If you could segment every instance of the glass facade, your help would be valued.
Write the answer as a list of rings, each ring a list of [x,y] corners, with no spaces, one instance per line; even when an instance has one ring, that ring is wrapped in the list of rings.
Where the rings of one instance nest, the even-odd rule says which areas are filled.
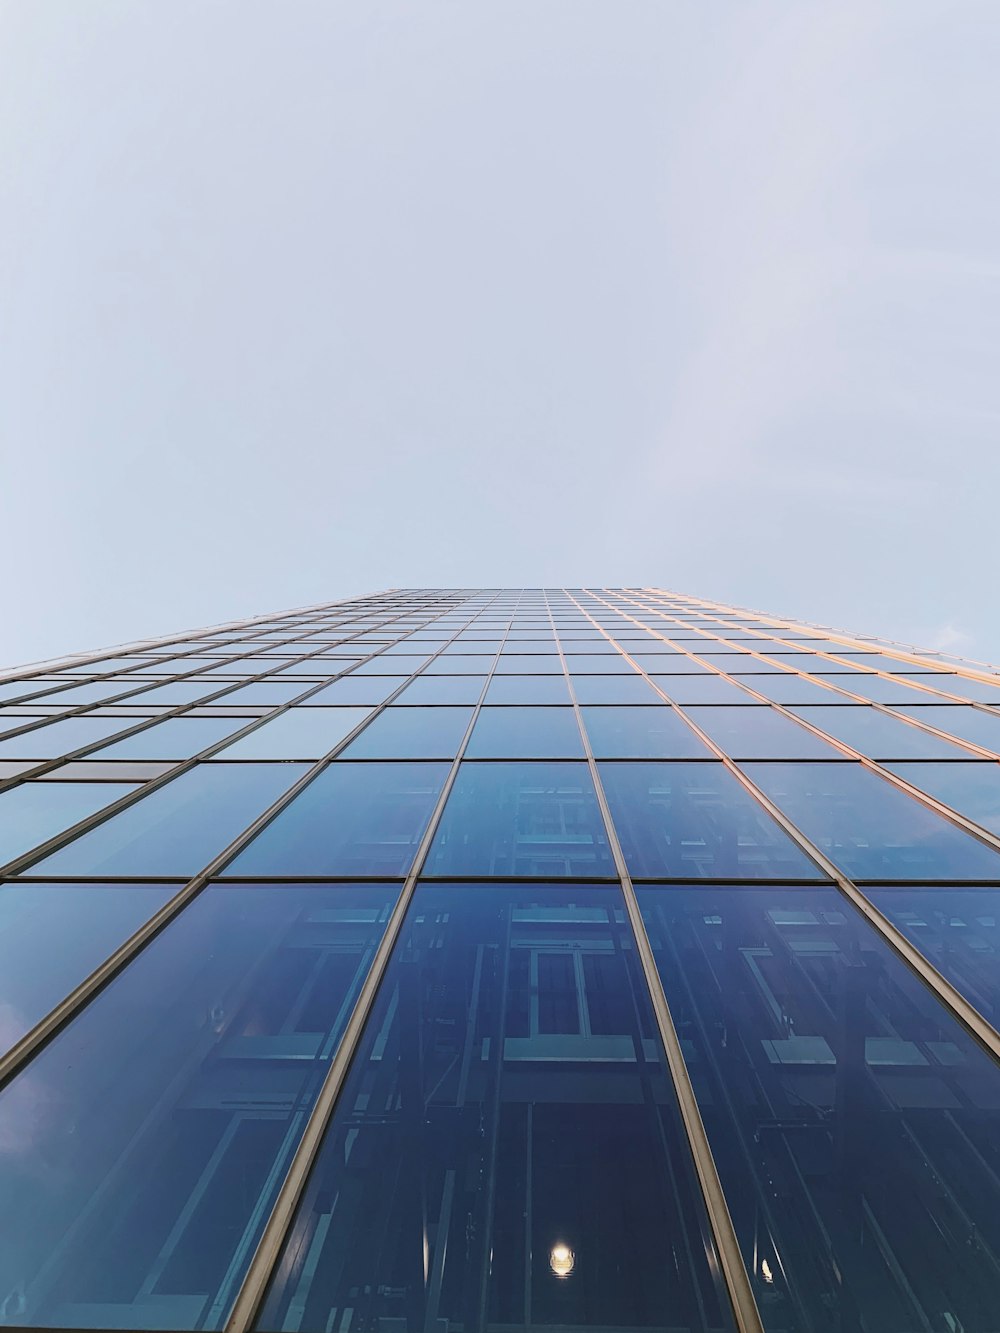
[[[2,673],[0,716],[0,1326],[14,1328],[329,1333],[496,1333],[528,1328],[635,1333],[999,1333],[1000,1298],[1000,669],[653,589],[399,589]]]

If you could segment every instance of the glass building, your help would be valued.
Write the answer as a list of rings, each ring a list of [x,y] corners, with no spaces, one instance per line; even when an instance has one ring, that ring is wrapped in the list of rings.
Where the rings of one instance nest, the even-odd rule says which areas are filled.
[[[509,1333],[526,1328],[676,1333],[998,1333],[1000,1302],[1000,674],[988,666],[655,589],[398,590],[11,670],[0,681],[0,1317],[3,1327],[300,1333]]]

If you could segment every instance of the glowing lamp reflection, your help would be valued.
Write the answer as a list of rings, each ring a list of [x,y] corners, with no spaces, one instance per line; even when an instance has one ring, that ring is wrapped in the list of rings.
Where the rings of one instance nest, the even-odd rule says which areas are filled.
[[[555,1276],[561,1279],[569,1277],[575,1268],[575,1255],[573,1250],[563,1242],[558,1242],[552,1247],[549,1260],[551,1269]]]

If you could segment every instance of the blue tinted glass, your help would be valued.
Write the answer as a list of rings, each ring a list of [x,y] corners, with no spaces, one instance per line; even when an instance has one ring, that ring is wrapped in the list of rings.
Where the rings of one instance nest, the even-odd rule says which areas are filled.
[[[424,674],[465,675],[484,677],[489,673],[495,659],[495,654],[476,656],[441,656],[428,663]]]
[[[0,864],[4,864],[39,845],[136,789],[136,783],[82,783],[45,781],[26,783],[0,794]]]
[[[1000,763],[986,761],[962,763],[903,763],[886,765],[914,786],[929,794],[993,833],[1000,834]]]
[[[137,719],[119,718],[97,718],[82,716],[60,721],[56,721],[14,737],[0,740],[0,757],[40,759],[58,757],[85,746],[98,744],[106,737],[126,729]]]
[[[582,705],[613,704],[634,704],[662,705],[664,701],[641,675],[634,674],[629,676],[607,676],[587,675],[574,678],[573,689],[578,703]]]
[[[207,889],[0,1094],[0,1226],[5,1238],[0,1257],[0,1288],[6,1293],[5,1320],[23,1326],[196,1329],[221,1327],[375,951],[398,890],[387,885],[249,887],[232,885]]]
[[[637,662],[651,675],[667,674],[676,675],[690,675],[700,677],[713,674],[708,666],[702,665],[686,655],[678,654],[671,656],[663,654],[644,654],[636,655]]]
[[[422,675],[407,686],[398,699],[398,705],[453,704],[451,705],[476,704],[482,692],[482,680],[476,677],[450,676],[432,676]]]
[[[618,888],[423,885],[417,890],[261,1314],[259,1328],[354,1333],[364,1330],[470,1330],[526,1328],[699,1330],[729,1328],[725,1297],[710,1276],[706,1227],[640,968]]]
[[[207,696],[215,694],[225,687],[224,683],[198,677],[193,679],[160,685],[131,696],[128,701],[130,706],[144,706],[149,703],[179,706],[197,701]],[[219,699],[219,703],[228,706],[232,698],[232,694],[226,694]],[[125,686],[121,684],[116,692],[120,692]]]
[[[377,656],[359,666],[353,674],[357,676],[377,675],[408,674],[415,672],[427,661],[428,653],[421,654]]]
[[[279,681],[272,678],[242,686],[219,699],[219,703],[228,706],[255,705],[278,705],[288,702],[302,694],[309,686],[302,682]],[[220,682],[216,681],[213,686],[218,689]]]
[[[997,1255],[1000,1245],[1000,1070],[840,894],[832,889],[639,889],[638,893],[660,975],[687,1060],[730,1210],[766,1327],[774,1333],[858,1330],[899,1333],[945,1329],[987,1333],[997,1326]]]
[[[98,702],[119,694],[127,692],[143,683],[139,680],[132,680],[126,678],[82,684],[40,696],[36,702],[69,708],[88,703]],[[17,683],[24,687],[24,692],[32,692],[45,688],[46,681],[26,681]],[[141,698],[143,702],[150,696],[145,694],[134,696],[137,700]]]
[[[327,705],[352,705],[373,707],[383,702],[406,681],[406,677],[365,677],[349,676],[332,683],[311,696],[305,702],[312,706]]]
[[[43,874],[75,876],[191,876],[199,872],[306,770],[306,765],[201,764],[162,786],[42,861]]]
[[[943,739],[869,706],[852,705],[829,708],[800,707],[793,710],[796,714],[870,758],[883,759],[928,758],[961,759],[968,756],[968,752]]]
[[[563,675],[562,661],[556,653],[546,654],[520,654],[513,651],[501,655],[497,662],[496,674],[548,674]]]
[[[849,691],[876,702],[887,704],[933,702],[935,696],[920,690],[896,678],[858,672],[853,674],[839,674],[821,675],[816,678],[842,689]],[[828,695],[822,702],[836,702],[835,697]]]
[[[913,675],[913,681],[965,699],[1000,706],[1000,684],[995,685],[955,675],[924,675]],[[910,679],[905,676],[900,679]]]
[[[469,758],[584,758],[584,750],[574,711],[571,707],[509,707],[482,708],[466,751]]]
[[[221,759],[291,759],[316,760],[327,754],[369,714],[367,708],[305,708],[293,707],[250,733],[220,753]]]
[[[133,736],[105,747],[89,756],[94,759],[187,759],[246,725],[246,718],[176,718],[166,720]],[[119,724],[128,725],[124,720],[119,719]]]
[[[258,876],[345,875],[403,876],[407,873],[449,769],[448,763],[418,762],[352,763],[340,760],[327,767],[234,861],[226,873]]]
[[[606,837],[587,764],[570,762],[478,762],[462,764],[427,859],[428,875],[523,876],[556,877],[605,876],[614,873]]]
[[[460,707],[388,708],[372,720],[344,752],[344,758],[453,758],[467,730],[473,711],[471,706]]]
[[[567,667],[571,675],[619,673],[634,675],[634,667],[621,655],[613,651],[609,653],[591,654],[573,654],[566,657]]]
[[[771,758],[782,759],[805,758],[839,758],[843,755],[831,745],[769,707],[712,707],[694,706],[689,709],[689,716],[728,756],[736,758]]]
[[[805,677],[782,673],[769,674],[749,673],[742,670],[738,673],[733,672],[733,678],[773,702],[788,705],[800,703],[810,703],[830,705],[839,701],[848,705],[851,701]],[[754,703],[752,697],[746,694],[743,702]]]
[[[486,704],[516,704],[535,705],[550,704],[554,705],[569,704],[570,700],[567,683],[564,676],[495,676],[490,682],[486,697]]]
[[[690,675],[672,675],[653,678],[656,684],[675,702],[681,705],[692,704],[719,704],[754,705],[756,701],[740,686],[720,676],[712,675],[703,677]],[[752,680],[744,678],[746,684],[754,687],[755,676]]]
[[[7,1050],[57,1005],[144,923],[180,886],[139,885],[10,883],[0,886],[0,1055]]]
[[[865,879],[991,879],[1000,877],[1000,856],[913,798],[858,763],[744,764],[750,777],[815,845],[849,876]]]
[[[682,763],[601,763],[600,771],[616,829],[630,873],[638,878],[677,877],[747,878],[823,877],[768,813],[720,762]]]
[[[955,705],[906,707],[899,710],[907,716],[926,723],[948,733],[1000,753],[1000,715],[966,705]]]
[[[692,729],[665,703],[658,708],[619,706],[594,706],[581,709],[592,750],[597,758],[710,758],[713,754]]]
[[[1000,888],[973,889],[953,887],[920,889],[906,886],[887,888],[866,888],[866,895],[951,983],[995,1027],[1000,1026]]]
[[[45,714],[26,715],[15,713],[9,713],[4,710],[0,709],[0,734],[4,734],[28,724],[44,720]]]

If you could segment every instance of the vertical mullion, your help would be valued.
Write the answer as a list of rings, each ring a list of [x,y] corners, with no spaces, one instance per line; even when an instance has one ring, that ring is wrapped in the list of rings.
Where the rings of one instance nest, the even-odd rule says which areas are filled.
[[[449,772],[436,803],[341,1040],[315,1102],[224,1328],[226,1333],[249,1333],[280,1256],[310,1173],[320,1148],[400,931],[463,758],[510,629],[510,619],[507,624]],[[487,606],[497,600],[499,591]]]
[[[719,1177],[679,1039],[662,986],[644,924],[579,705],[559,635],[549,609],[549,615],[569,694],[623,894],[641,965],[650,996],[682,1120],[702,1194],[733,1315],[739,1333],[763,1333],[763,1327]],[[596,623],[574,597],[577,607]]]

